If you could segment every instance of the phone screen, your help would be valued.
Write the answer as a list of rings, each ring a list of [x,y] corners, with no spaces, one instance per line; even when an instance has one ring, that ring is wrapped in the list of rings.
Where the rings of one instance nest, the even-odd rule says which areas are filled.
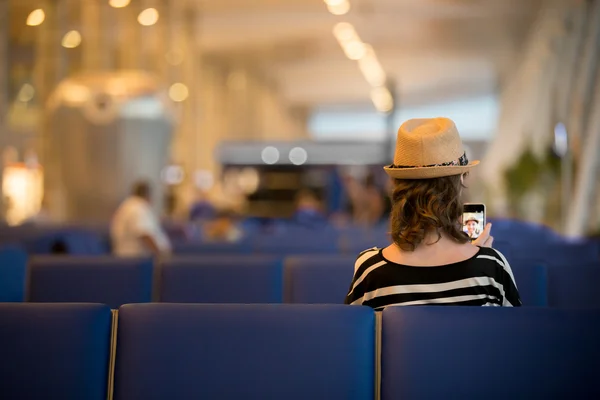
[[[463,230],[471,240],[477,239],[483,230],[486,222],[485,217],[485,204],[465,204],[463,210],[462,220]]]

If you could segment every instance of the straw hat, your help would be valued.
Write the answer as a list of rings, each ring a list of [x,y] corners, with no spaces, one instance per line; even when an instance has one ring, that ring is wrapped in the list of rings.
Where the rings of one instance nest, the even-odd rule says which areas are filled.
[[[457,129],[453,121],[447,118],[433,118],[429,119],[412,119],[403,123],[398,130],[395,154],[393,164],[383,168],[390,177],[398,179],[428,179],[463,174],[479,163],[479,161],[469,162],[467,158]]]

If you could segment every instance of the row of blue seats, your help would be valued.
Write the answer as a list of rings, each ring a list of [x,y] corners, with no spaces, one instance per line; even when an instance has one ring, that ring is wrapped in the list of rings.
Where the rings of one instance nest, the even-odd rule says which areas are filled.
[[[126,305],[112,315],[108,306],[97,304],[0,304],[0,396],[4,399],[120,400],[125,399],[311,399],[315,400],[426,399],[462,398],[467,399],[595,399],[600,398],[600,386],[597,381],[600,364],[600,310],[517,309],[454,307],[390,307],[381,313],[381,320],[370,308],[335,305],[217,305],[195,304],[142,304]]]
[[[153,260],[148,258],[81,257],[57,256],[32,258],[27,266],[26,255],[17,251],[0,251],[0,301],[67,302],[94,302],[107,304],[116,309],[123,304],[155,301],[185,303],[319,303],[342,304],[353,276],[354,256],[313,255],[283,258],[274,256],[246,256],[242,255],[175,258],[161,262],[155,267]],[[600,282],[600,265],[547,266],[531,263],[515,263],[513,270],[524,305],[579,308],[594,307],[600,308],[600,297],[596,295],[597,282]]]
[[[385,228],[370,229],[350,228],[342,230],[326,227],[317,230],[295,227],[284,230],[277,234],[253,234],[238,243],[212,243],[175,240],[174,245],[174,252],[179,255],[236,254],[265,254],[282,255],[305,254],[355,254],[369,247],[386,245],[390,242]],[[585,241],[577,243],[571,243],[543,226],[513,221],[495,221],[493,229],[495,245],[509,260],[516,259],[542,261],[546,264],[561,265],[571,263],[590,263],[598,261],[600,257],[600,244],[596,241]],[[109,250],[107,230],[99,228],[55,227],[38,228],[34,227],[23,227],[4,230],[0,229],[0,243],[7,240],[21,243],[30,254],[48,254],[53,252],[58,242],[62,243],[65,252],[75,255],[93,255],[108,254]]]

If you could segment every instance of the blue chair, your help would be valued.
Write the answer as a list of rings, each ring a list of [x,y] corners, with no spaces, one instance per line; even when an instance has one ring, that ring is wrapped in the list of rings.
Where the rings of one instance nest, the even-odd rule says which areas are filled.
[[[107,304],[114,309],[125,303],[140,303],[152,301],[153,277],[153,260],[149,258],[82,257],[69,257],[56,256],[33,258],[30,264],[30,279],[29,302],[90,302]]]
[[[290,257],[285,261],[284,278],[284,298],[286,303],[309,304],[342,304],[350,286],[354,271],[355,256],[347,256],[321,255],[319,256],[302,256]]]
[[[118,341],[115,371],[115,400],[134,399],[275,399],[298,400],[314,399],[341,400],[366,400],[374,398],[375,344],[375,319],[373,309],[338,305],[239,305],[155,304],[125,305],[119,310]]]
[[[511,265],[517,286],[520,294],[523,306],[544,307],[548,306],[548,275],[547,268],[543,265],[536,263],[528,264],[530,263],[513,263]]]
[[[20,248],[16,246],[8,246],[0,249],[0,302],[21,302],[25,300],[25,293],[27,270],[27,254]]]
[[[188,258],[174,258],[163,263],[161,270],[161,293],[160,298],[162,302],[181,303],[281,303],[283,294],[283,270],[281,258],[268,256],[219,256]]]
[[[598,375],[600,368],[600,346],[597,341],[600,334],[600,310],[563,310],[543,308],[414,307],[388,307],[382,313],[382,399],[503,399],[584,399],[600,398]]]
[[[513,246],[510,242],[506,241],[498,240],[497,241],[495,237],[494,238],[493,248],[501,252],[504,257],[510,262],[512,260]]]
[[[558,242],[547,242],[541,245],[537,246],[522,247],[513,251],[513,258],[520,260],[543,260],[545,265],[550,266],[578,265],[588,265],[594,263],[600,263],[598,243],[589,241],[578,243],[570,243],[562,241]]]
[[[220,243],[216,242],[212,243],[208,242],[175,242],[173,245],[173,254],[177,255],[186,256],[222,255],[241,254],[249,254],[252,252],[252,248],[250,244],[246,239],[237,243]]]
[[[391,237],[389,236],[388,229],[372,229],[368,230],[364,229],[353,228],[351,229],[347,229],[342,233],[340,241],[340,249],[342,252],[351,254],[355,256],[367,249],[374,247],[387,247],[391,242]]]
[[[327,229],[321,230],[297,229],[292,229],[282,234],[255,236],[253,246],[254,251],[258,253],[280,255],[313,254],[337,254],[339,245],[339,236],[335,231]]]
[[[600,298],[597,285],[600,281],[600,265],[556,265],[548,267],[548,299],[550,307],[569,308],[593,308],[600,309]]]
[[[42,304],[20,303],[18,304],[0,304],[0,398],[5,399],[35,400],[39,399],[86,400],[105,400],[107,395],[112,315],[108,306],[97,304]]]

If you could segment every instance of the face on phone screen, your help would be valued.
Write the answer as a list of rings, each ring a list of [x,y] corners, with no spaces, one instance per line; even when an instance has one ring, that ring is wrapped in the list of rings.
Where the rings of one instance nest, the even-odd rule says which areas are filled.
[[[463,225],[463,230],[471,240],[477,239],[483,230],[485,222],[485,208],[483,204],[474,204],[470,205],[465,205],[462,219]]]

